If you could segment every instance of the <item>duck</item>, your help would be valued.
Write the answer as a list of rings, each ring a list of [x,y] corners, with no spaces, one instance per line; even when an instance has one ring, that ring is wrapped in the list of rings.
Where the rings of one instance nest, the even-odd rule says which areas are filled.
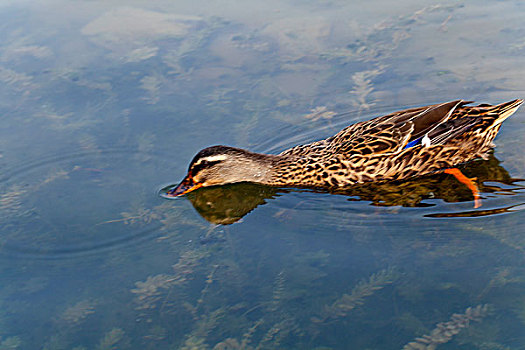
[[[230,146],[218,145],[205,148],[198,152],[190,162],[187,173],[183,180],[164,194],[168,197],[180,197],[200,188],[244,182],[248,182],[278,187],[307,188],[332,190],[369,182],[401,181],[420,176],[441,172],[453,175],[461,182],[471,189],[477,208],[481,205],[479,193],[473,180],[463,175],[457,166],[480,158],[486,159],[494,146],[493,142],[503,122],[515,112],[523,102],[522,98],[496,105],[482,104],[471,106],[473,101],[459,100],[403,110],[350,125],[331,137],[310,143],[293,147],[278,154],[262,154]]]

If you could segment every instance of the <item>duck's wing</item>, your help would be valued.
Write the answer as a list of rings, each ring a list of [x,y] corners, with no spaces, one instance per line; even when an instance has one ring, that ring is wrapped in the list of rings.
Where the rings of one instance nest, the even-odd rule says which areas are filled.
[[[428,142],[428,134],[432,132],[442,124],[448,121],[458,106],[461,106],[469,102],[459,100],[441,104],[422,107],[395,113],[352,125],[344,129],[333,137],[326,140],[331,145],[327,148],[330,152],[350,156],[357,154],[366,155],[384,153],[398,153],[404,149]]]

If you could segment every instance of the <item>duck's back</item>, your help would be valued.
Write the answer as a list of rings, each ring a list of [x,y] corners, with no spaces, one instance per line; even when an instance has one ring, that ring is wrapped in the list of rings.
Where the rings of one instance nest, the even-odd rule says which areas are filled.
[[[330,178],[336,177],[338,181],[363,182],[368,181],[402,179],[437,171],[480,157],[484,157],[493,145],[492,141],[498,132],[502,122],[516,111],[523,101],[516,100],[498,105],[490,105],[466,106],[471,102],[459,100],[450,102],[405,110],[348,126],[332,137],[305,145],[297,146],[285,151],[281,155],[310,163],[320,164],[324,169],[335,169]]]
[[[482,104],[478,106],[465,106],[472,102],[459,100],[446,103],[414,108],[396,112],[369,120],[350,125],[332,137],[304,145],[296,146],[285,151],[280,154],[299,155],[304,155],[320,153],[339,154],[350,156],[357,154],[363,155],[389,153],[398,153],[407,148],[419,146],[424,146],[421,142],[426,135],[431,142],[425,146],[439,144],[445,145],[449,142],[455,144],[466,141],[464,135],[475,130],[474,136],[480,136],[491,127],[495,129],[489,134],[485,135],[484,140],[490,143],[497,133],[502,122],[516,111],[523,101],[516,100],[498,105]]]

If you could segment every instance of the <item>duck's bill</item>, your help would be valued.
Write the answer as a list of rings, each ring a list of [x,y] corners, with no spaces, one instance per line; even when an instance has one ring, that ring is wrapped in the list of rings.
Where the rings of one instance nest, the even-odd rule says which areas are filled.
[[[186,177],[180,184],[173,188],[173,187],[168,188],[166,191],[161,191],[164,193],[160,194],[164,197],[166,197],[171,198],[181,196],[202,187],[202,184],[198,183],[196,183],[190,178]]]

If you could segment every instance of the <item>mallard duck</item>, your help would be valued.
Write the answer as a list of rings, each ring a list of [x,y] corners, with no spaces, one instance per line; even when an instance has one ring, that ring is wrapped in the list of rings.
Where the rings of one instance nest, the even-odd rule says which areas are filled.
[[[425,202],[428,198],[440,199],[446,202],[462,202],[470,200],[468,188],[460,188],[461,184],[456,184],[453,177],[447,178],[447,174],[437,173],[426,176],[414,177],[403,181],[391,182],[371,182],[330,190],[331,193],[352,197],[352,201],[363,200],[375,206],[431,207],[431,203]],[[190,193],[187,198],[199,214],[210,223],[225,225],[232,224],[240,220],[257,207],[265,204],[276,197],[290,192],[290,189],[262,185],[257,183],[243,182],[229,185],[209,187],[202,191],[195,191]],[[516,194],[524,188],[517,183],[522,179],[513,179],[491,151],[488,159],[472,162],[462,167],[470,174],[477,176],[477,182],[483,191],[495,195],[509,195]],[[491,207],[484,210],[474,210],[435,212],[425,214],[426,217],[477,217],[504,213],[513,211],[520,203],[503,207]],[[174,186],[168,186],[160,191],[162,196]]]
[[[481,104],[477,106],[467,106],[471,101],[460,100],[404,110],[348,126],[332,137],[308,144],[296,146],[276,155],[255,153],[243,149],[220,145],[206,148],[197,153],[190,163],[187,174],[180,184],[164,194],[173,197],[183,195],[198,188],[242,182],[251,182],[273,186],[333,189],[367,182],[401,180],[437,172],[445,172],[451,174],[471,188],[479,207],[477,187],[455,167],[460,164],[479,158],[486,158],[503,121],[513,114],[524,101],[519,99],[498,105]]]

